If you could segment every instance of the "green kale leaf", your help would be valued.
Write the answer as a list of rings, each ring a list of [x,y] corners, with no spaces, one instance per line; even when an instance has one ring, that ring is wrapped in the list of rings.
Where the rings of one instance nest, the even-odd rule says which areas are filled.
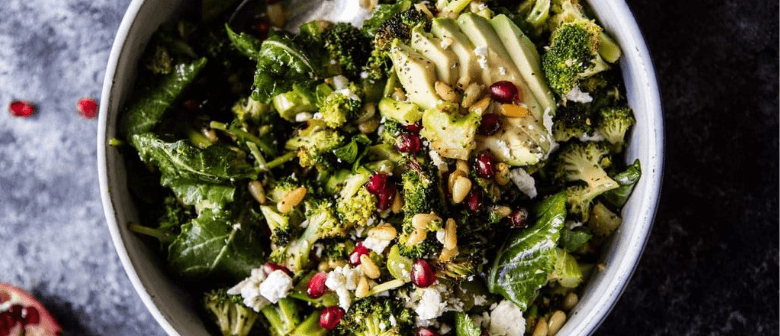
[[[251,59],[256,60],[260,54],[262,46],[262,41],[248,34],[244,33],[236,33],[228,26],[230,25],[225,24],[225,28],[227,32],[228,37],[233,47],[242,54],[247,57]]]
[[[641,176],[641,167],[640,162],[637,158],[634,163],[625,170],[612,177],[620,186],[607,192],[602,195],[604,199],[605,203],[616,209],[621,207],[626,203],[632,192],[635,185]]]
[[[255,88],[252,94],[252,99],[268,104],[274,96],[292,90],[292,85],[296,83],[310,83],[319,76],[319,71],[314,66],[308,53],[294,42],[288,33],[277,32],[271,34],[262,44],[257,57],[257,68],[254,81]]]
[[[480,326],[474,323],[474,321],[470,318],[468,314],[460,312],[455,315],[455,326],[456,336],[478,336],[482,335]]]

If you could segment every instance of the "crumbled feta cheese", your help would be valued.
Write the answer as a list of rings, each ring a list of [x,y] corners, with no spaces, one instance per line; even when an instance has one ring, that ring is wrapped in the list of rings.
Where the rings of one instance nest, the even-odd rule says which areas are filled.
[[[261,295],[259,288],[262,282],[266,279],[266,275],[262,268],[257,268],[252,270],[250,276],[228,290],[227,293],[231,295],[242,295],[244,305],[251,308],[259,313],[261,309],[270,304],[268,300]]]
[[[387,246],[389,246],[392,240],[383,240],[371,237],[367,237],[362,243],[363,246],[379,254],[381,254]]]
[[[436,238],[440,243],[444,244],[445,234],[446,236],[446,232],[444,229],[440,229],[436,231]]]
[[[306,112],[302,112],[297,114],[296,113],[295,120],[297,122],[304,122],[309,120],[313,117],[312,113]]]
[[[506,68],[502,66],[499,66],[498,68],[499,74],[503,76],[504,75],[506,75]]]
[[[323,118],[323,114],[319,112],[317,112],[313,114],[312,118],[314,119],[318,119],[318,120]]]
[[[277,270],[270,273],[262,283],[259,288],[260,290],[260,294],[273,304],[277,303],[282,298],[286,297],[289,291],[293,288],[292,279],[284,270]]]
[[[484,46],[479,46],[474,49],[474,52],[477,57],[477,61],[481,68],[483,69],[487,69],[487,60],[488,50],[486,45],[482,45]]]
[[[390,315],[389,320],[391,326],[394,327],[397,325],[397,321],[393,315]]]
[[[335,92],[346,96],[353,100],[360,100],[360,97],[358,96],[348,88],[343,89],[339,90],[338,90]]]
[[[584,92],[578,87],[580,86],[576,86],[566,94],[564,98],[568,101],[583,103],[589,103],[593,101],[593,99],[588,92]]]
[[[439,154],[439,153],[434,150],[430,150],[429,153],[430,159],[431,157],[432,162],[435,166],[440,167],[446,163],[443,159]]]
[[[473,297],[473,301],[474,305],[479,306],[484,305],[486,302],[487,304],[487,297],[484,295],[476,295]]]
[[[364,71],[363,70],[360,74],[361,79],[365,79],[368,78],[369,75],[368,72]]]
[[[528,196],[533,199],[537,195],[537,191],[535,187],[535,181],[533,177],[527,173],[523,168],[517,168],[509,171],[509,176],[519,190]]]
[[[340,90],[347,89],[349,84],[349,80],[344,76],[342,75],[338,75],[334,77],[333,78],[333,84],[336,89],[336,90]]]
[[[438,289],[431,287],[420,289],[422,292],[421,298],[415,311],[417,314],[419,320],[430,320],[441,316],[444,311],[445,303],[443,305],[441,293]]]
[[[348,265],[343,267],[337,267],[329,273],[325,283],[326,287],[336,292],[336,293],[339,298],[339,306],[345,310],[348,310],[351,304],[352,298],[350,290],[355,290],[362,274],[362,271],[360,267],[353,268]]]
[[[492,336],[522,336],[525,331],[525,320],[523,316],[523,312],[514,304],[507,300],[504,300],[491,311],[489,333]]]
[[[601,132],[595,131],[593,135],[584,134],[579,137],[578,139],[583,142],[593,141],[595,142],[604,141],[605,137],[600,133]]]

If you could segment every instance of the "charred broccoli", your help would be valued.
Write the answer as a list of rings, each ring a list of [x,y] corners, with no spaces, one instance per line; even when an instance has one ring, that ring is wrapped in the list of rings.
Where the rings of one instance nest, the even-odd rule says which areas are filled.
[[[340,322],[336,330],[336,334],[342,336],[354,335],[355,336],[393,336],[410,335],[413,333],[414,321],[415,321],[413,312],[409,309],[404,307],[404,303],[393,298],[372,296],[357,301],[349,310]]]
[[[600,115],[600,120],[598,128],[599,131],[612,146],[612,149],[617,153],[622,152],[625,142],[625,137],[628,130],[635,122],[631,109],[627,106],[615,107],[602,109]]]
[[[398,39],[404,43],[409,43],[411,36],[411,29],[417,26],[422,26],[424,30],[429,31],[431,20],[422,12],[412,7],[411,9],[395,14],[381,24],[377,30],[374,36],[373,44],[374,48],[364,69],[367,73],[369,79],[378,80],[387,77],[392,64],[389,53],[393,40]]]
[[[243,305],[241,297],[229,295],[225,289],[221,289],[208,292],[203,296],[204,306],[218,324],[223,336],[245,336],[249,334],[259,315],[249,308]]]
[[[323,38],[325,42],[325,46],[329,53],[332,60],[337,61],[341,66],[345,75],[351,78],[359,78],[359,73],[367,61],[371,53],[371,40],[364,35],[358,28],[348,23],[341,22],[337,23],[323,34]]]

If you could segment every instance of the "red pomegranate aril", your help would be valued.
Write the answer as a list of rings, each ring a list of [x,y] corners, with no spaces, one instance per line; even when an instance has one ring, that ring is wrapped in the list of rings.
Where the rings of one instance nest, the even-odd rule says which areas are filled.
[[[482,120],[478,130],[480,134],[489,136],[494,134],[501,128],[502,124],[501,119],[499,115],[494,113],[489,113],[482,116]]]
[[[377,195],[377,210],[382,211],[389,209],[393,203],[396,193],[396,189],[393,184],[389,184],[384,190]]]
[[[288,274],[288,275],[292,275],[292,273],[287,267],[272,263],[268,262],[270,263],[266,263],[263,267],[264,273],[269,274],[277,270],[281,270]]]
[[[416,336],[440,336],[440,334],[428,328],[424,327],[421,327],[416,330]]]
[[[470,193],[466,197],[466,204],[468,209],[472,212],[476,212],[480,210],[482,206],[482,191],[478,188],[473,188]]]
[[[422,129],[423,127],[421,122],[419,121],[413,124],[407,125],[404,128],[410,132],[415,133],[419,133]]]
[[[475,162],[476,170],[478,176],[487,179],[491,179],[495,174],[495,168],[494,159],[492,155],[486,152],[481,152],[477,157]]]
[[[322,297],[326,291],[326,287],[325,283],[329,275],[325,272],[319,272],[310,280],[307,286],[307,294],[309,298],[316,299]]]
[[[357,266],[361,264],[360,260],[362,255],[366,255],[370,254],[370,251],[361,243],[357,243],[355,247],[349,256],[349,262],[352,267]]]
[[[492,84],[489,89],[490,95],[492,99],[501,103],[508,104],[519,102],[522,98],[520,96],[518,88],[511,82],[507,81],[500,81]]]
[[[18,101],[12,101],[9,106],[9,113],[15,117],[20,117],[25,118],[29,117],[34,114],[35,108],[33,104],[27,101],[16,100]]]
[[[0,325],[4,324],[8,329],[12,328],[17,322],[19,320],[15,318],[11,312],[7,311],[6,312],[0,313]]]
[[[368,192],[375,195],[379,194],[386,189],[388,177],[388,175],[383,173],[374,174],[366,185],[366,188]]]
[[[320,313],[319,322],[320,326],[328,330],[333,330],[341,320],[345,313],[343,309],[337,306],[331,306],[326,308]]]
[[[423,288],[428,287],[434,283],[436,279],[435,274],[432,268],[429,263],[422,259],[418,259],[412,266],[411,275],[411,279],[413,284],[418,287]]]
[[[11,314],[12,318],[16,321],[20,321],[22,319],[24,307],[21,305],[15,304],[17,305],[12,305],[7,312]]]
[[[524,228],[528,227],[528,212],[525,208],[521,208],[512,212],[509,217],[511,228]]]
[[[38,311],[35,307],[27,307],[23,309],[22,317],[22,321],[21,321],[23,325],[36,325],[40,323],[40,315]]]
[[[97,102],[93,99],[88,97],[85,97],[80,99],[77,105],[77,110],[79,115],[86,119],[92,119],[96,117],[98,113],[98,106]]]
[[[403,133],[396,141],[396,147],[400,152],[413,154],[419,152],[421,144],[420,143],[420,137],[414,134]]]

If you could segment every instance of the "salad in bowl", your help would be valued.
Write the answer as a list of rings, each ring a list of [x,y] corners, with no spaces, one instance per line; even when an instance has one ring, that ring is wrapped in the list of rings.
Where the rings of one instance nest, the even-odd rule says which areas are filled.
[[[626,100],[620,69],[621,48],[592,17],[586,4],[575,0],[530,0],[519,4],[496,1],[444,0],[433,2],[399,1],[385,4],[363,3],[374,14],[360,25],[316,20],[301,25],[296,33],[282,30],[286,15],[282,3],[270,3],[243,20],[232,19],[230,1],[183,13],[180,20],[161,27],[145,49],[134,94],[121,113],[116,147],[125,152],[129,188],[142,214],[139,222],[126,223],[131,231],[151,238],[171,277],[202,303],[194,307],[219,335],[331,335],[384,336],[405,335],[512,336],[557,334],[578,301],[587,277],[600,269],[599,248],[621,224],[620,211],[641,176],[640,162],[624,165],[627,136],[636,119]]]

